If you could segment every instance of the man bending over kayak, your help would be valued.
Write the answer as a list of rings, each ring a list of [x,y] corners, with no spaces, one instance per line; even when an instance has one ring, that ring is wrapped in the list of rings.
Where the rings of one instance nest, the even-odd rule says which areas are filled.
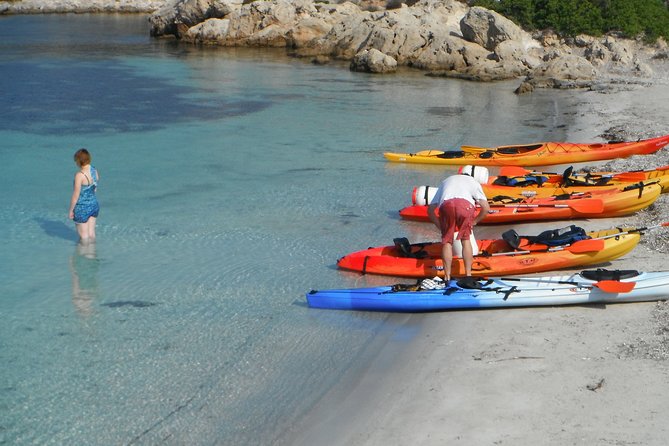
[[[462,244],[462,256],[464,263],[466,276],[472,276],[473,250],[470,240],[473,226],[479,223],[488,213],[490,209],[488,202],[481,185],[488,181],[488,170],[484,167],[467,165],[461,168],[458,175],[451,175],[443,180],[428,207],[428,216],[441,232],[442,246],[442,256],[444,267],[444,277],[446,281],[450,280],[453,255],[453,244],[456,231],[458,239]],[[477,211],[476,204],[480,205],[480,211]],[[439,209],[439,215],[435,212]]]

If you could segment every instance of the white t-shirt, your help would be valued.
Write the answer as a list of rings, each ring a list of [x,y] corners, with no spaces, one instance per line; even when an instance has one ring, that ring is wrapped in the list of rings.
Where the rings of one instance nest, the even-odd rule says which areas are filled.
[[[454,198],[461,198],[466,200],[473,204],[478,200],[487,200],[482,188],[481,184],[472,177],[468,175],[456,174],[445,178],[441,183],[430,204],[440,205],[443,201]]]

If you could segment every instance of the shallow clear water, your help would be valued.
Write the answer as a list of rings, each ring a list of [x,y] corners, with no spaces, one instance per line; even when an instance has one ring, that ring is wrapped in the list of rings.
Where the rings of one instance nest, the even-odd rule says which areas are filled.
[[[349,251],[392,242],[392,237],[407,236],[413,241],[435,239],[436,231],[427,225],[399,221],[396,211],[408,204],[412,186],[435,183],[449,170],[442,167],[390,165],[382,157],[383,150],[412,151],[461,145],[493,145],[562,139],[575,118],[577,100],[561,92],[538,92],[529,96],[514,96],[514,83],[482,84],[426,77],[416,71],[381,77],[349,72],[345,64],[315,65],[306,60],[285,57],[283,51],[200,48],[149,39],[146,17],[104,15],[0,16],[0,187],[0,317],[0,444],[272,444],[349,370],[364,367],[381,339],[402,343],[419,329],[420,317],[307,309],[304,293],[314,288],[350,287],[392,283],[398,279],[358,275],[335,270],[336,259]],[[80,249],[67,212],[75,166],[71,157],[79,147],[87,147],[100,174],[98,241],[94,248]],[[500,232],[487,227],[479,237]]]

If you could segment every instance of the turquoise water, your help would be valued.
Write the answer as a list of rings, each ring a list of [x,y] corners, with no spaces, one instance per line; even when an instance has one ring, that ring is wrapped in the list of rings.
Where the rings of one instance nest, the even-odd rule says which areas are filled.
[[[558,91],[515,97],[514,83],[482,84],[426,77],[411,70],[392,77],[350,73],[345,64],[315,65],[306,60],[285,57],[283,51],[199,48],[150,39],[145,16],[56,15],[0,17],[0,158],[2,162],[0,205],[0,316],[0,444],[278,444],[294,424],[347,372],[364,368],[381,342],[403,342],[419,330],[422,316],[308,310],[303,294],[313,288],[349,287],[393,283],[396,279],[352,274],[336,270],[336,259],[349,251],[392,242],[392,237],[407,236],[413,241],[436,239],[433,227],[399,221],[396,211],[409,203],[412,186],[435,183],[449,170],[442,167],[390,165],[382,157],[383,150],[410,151],[466,145],[494,145],[563,138],[576,119],[576,99]],[[100,173],[98,243],[86,249],[77,246],[74,225],[66,218],[75,167],[71,156],[79,148],[87,146]],[[480,237],[501,231],[486,227]]]

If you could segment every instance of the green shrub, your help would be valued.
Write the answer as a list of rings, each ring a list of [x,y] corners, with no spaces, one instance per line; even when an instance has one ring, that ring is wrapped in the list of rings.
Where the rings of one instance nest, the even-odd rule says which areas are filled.
[[[497,11],[527,30],[535,30],[552,29],[562,36],[574,36],[580,34],[599,35],[614,31],[631,38],[642,36],[650,42],[661,36],[669,40],[669,11],[664,0],[474,0],[468,3],[472,6],[480,6]]]

